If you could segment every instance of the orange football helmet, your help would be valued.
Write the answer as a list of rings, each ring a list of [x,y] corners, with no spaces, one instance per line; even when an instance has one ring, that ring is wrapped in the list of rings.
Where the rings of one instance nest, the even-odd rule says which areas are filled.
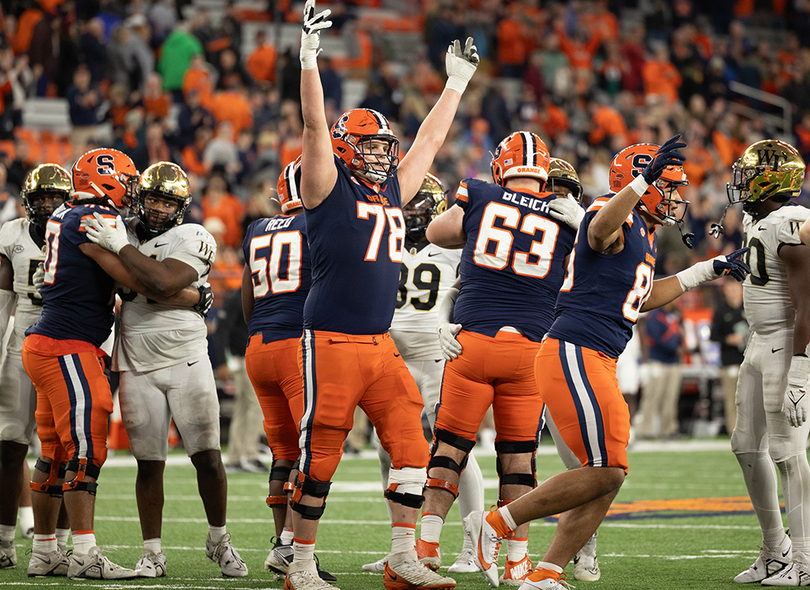
[[[673,199],[669,197],[672,191],[680,186],[685,186],[689,184],[682,166],[667,166],[662,174],[645,192],[640,198],[637,205],[638,209],[647,213],[660,223],[669,226],[682,223],[689,202],[679,199]],[[649,163],[660,146],[653,144],[638,144],[628,147],[618,152],[611,163],[609,176],[610,188],[612,192],[617,193],[631,183],[633,179],[640,175],[643,168]]]
[[[375,183],[382,183],[395,172],[399,162],[399,141],[394,134],[388,121],[381,113],[371,109],[361,108],[347,111],[332,125],[331,132],[333,149],[351,171]],[[372,153],[372,144],[373,140],[386,142],[387,146],[385,153]]]
[[[543,186],[548,178],[549,162],[549,152],[546,145],[540,137],[529,131],[514,132],[500,142],[493,155],[491,163],[491,170],[494,182],[503,187],[507,179],[511,177],[529,177],[539,179]]]
[[[110,148],[97,148],[86,153],[76,160],[72,168],[73,198],[107,198],[117,209],[129,205],[136,192],[138,177],[138,172],[132,160],[123,152]]]
[[[281,207],[282,212],[286,214],[291,210],[302,207],[302,203],[299,190],[301,174],[300,169],[301,156],[297,156],[296,160],[286,166],[279,177],[277,185],[277,199]]]

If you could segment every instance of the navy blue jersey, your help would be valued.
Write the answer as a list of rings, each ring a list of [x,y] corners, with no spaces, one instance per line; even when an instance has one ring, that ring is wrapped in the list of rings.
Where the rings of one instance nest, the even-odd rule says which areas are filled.
[[[249,334],[263,333],[263,343],[292,338],[299,338],[303,331],[303,314],[304,304],[311,285],[310,253],[307,238],[307,228],[304,216],[278,215],[272,218],[259,219],[248,227],[243,245],[244,258],[251,271],[253,288],[254,306],[248,326]]]
[[[43,303],[42,313],[38,321],[27,330],[26,334],[38,334],[60,340],[78,340],[89,342],[98,347],[109,337],[113,323],[114,281],[96,262],[81,251],[80,245],[89,241],[81,220],[93,217],[95,211],[114,223],[117,213],[110,207],[94,204],[60,208],[47,222],[45,235],[47,250],[45,264],[45,282],[41,292]]]
[[[610,255],[594,251],[588,244],[587,230],[596,213],[608,201],[609,197],[599,197],[589,208],[582,223],[569,264],[568,274],[557,299],[556,318],[549,332],[551,337],[601,352],[617,359],[632,336],[632,328],[637,321],[641,309],[651,293],[656,257],[656,234],[648,232],[646,222],[635,208],[622,225],[624,247],[619,253]]]
[[[305,209],[312,266],[312,285],[304,307],[304,325],[305,329],[329,331],[359,335],[370,335],[388,332],[396,304],[405,231],[398,178],[394,175],[381,185],[368,186],[353,176],[336,155],[337,179],[330,195],[314,209]]]
[[[540,342],[552,323],[556,298],[565,275],[565,257],[571,252],[575,236],[574,230],[565,224],[560,224],[549,215],[549,204],[557,197],[552,193],[515,192],[477,179],[466,179],[459,187],[456,203],[464,209],[463,226],[466,236],[460,267],[461,288],[454,310],[454,321],[463,325],[464,329],[492,337],[504,326],[516,327],[529,339]]]

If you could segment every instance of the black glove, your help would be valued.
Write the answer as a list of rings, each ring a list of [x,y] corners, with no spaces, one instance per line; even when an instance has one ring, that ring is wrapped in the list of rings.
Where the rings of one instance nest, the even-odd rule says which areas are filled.
[[[744,281],[746,277],[750,272],[750,267],[740,258],[744,255],[751,249],[746,247],[737,250],[728,255],[713,260],[713,270],[718,276],[729,275],[740,282]]]
[[[193,307],[194,310],[201,314],[202,317],[206,317],[213,304],[214,296],[209,283],[205,283],[204,285],[198,287],[197,289],[200,295],[200,299]]]
[[[662,174],[667,166],[680,166],[686,158],[676,150],[678,150],[687,146],[685,142],[678,142],[681,136],[680,134],[671,138],[660,147],[653,156],[652,159],[641,171],[642,176],[648,185],[652,185]]]

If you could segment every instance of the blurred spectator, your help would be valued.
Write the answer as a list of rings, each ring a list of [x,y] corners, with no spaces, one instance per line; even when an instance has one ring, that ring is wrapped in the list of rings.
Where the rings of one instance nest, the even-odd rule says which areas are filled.
[[[193,90],[198,92],[201,104],[206,108],[210,110],[213,96],[213,77],[211,72],[211,68],[204,59],[203,55],[194,55],[191,59],[189,67],[185,72],[182,84],[182,94],[184,95]],[[177,96],[174,101],[178,102]]]
[[[164,89],[173,93],[175,102],[180,102],[184,85],[184,78],[194,56],[202,56],[204,52],[203,47],[198,38],[191,34],[186,23],[180,22],[166,39],[161,49],[160,59],[157,64],[157,69],[163,76]]]
[[[223,174],[211,174],[202,201],[204,215],[206,219],[213,217],[218,218],[223,225],[223,230],[221,238],[224,245],[233,248],[240,248],[242,239],[242,229],[241,224],[244,213],[244,207],[240,200],[228,191],[228,184]],[[241,266],[239,272],[239,280],[241,280]],[[223,264],[228,264],[228,260],[223,260]],[[238,288],[242,283],[238,283],[234,288]],[[218,252],[217,261],[220,257]]]
[[[112,85],[109,89],[109,105],[105,115],[105,121],[109,121],[113,128],[113,133],[115,137],[123,137],[126,116],[132,108],[129,98],[126,85],[119,83]]]
[[[236,52],[231,47],[223,49],[219,54],[218,67],[218,80],[216,86],[217,90],[228,90],[252,86],[253,80],[247,71],[238,60]]]
[[[744,358],[743,353],[748,339],[749,331],[743,305],[743,289],[742,284],[733,279],[726,277],[723,281],[718,302],[713,311],[710,339],[718,343],[720,347],[721,375],[721,384],[724,397],[725,425],[726,433],[731,435],[736,424],[736,390],[739,368]]]
[[[636,427],[640,439],[662,438],[669,439],[679,436],[678,403],[681,391],[681,369],[680,365],[683,342],[683,329],[680,313],[673,302],[645,314],[643,326],[648,359],[647,368],[647,379],[644,385],[639,407],[639,420]]]
[[[60,22],[55,13],[46,13],[33,27],[30,47],[28,53],[29,59],[34,75],[37,80],[37,96],[45,96],[54,91],[48,86],[56,83],[55,82],[58,65],[59,31]]]
[[[21,124],[22,120],[22,108],[33,81],[33,74],[28,66],[28,56],[21,56],[15,62],[13,53],[11,49],[0,50],[0,122],[0,138],[7,139],[13,138],[13,128]]]
[[[243,263],[241,255],[237,249],[228,245],[224,238],[226,231],[224,222],[217,217],[210,217],[206,216],[203,225],[217,241],[217,254],[208,279],[215,298],[213,307],[217,308],[223,304],[228,292],[241,288],[243,269]]]
[[[255,43],[255,48],[246,61],[246,68],[255,82],[260,84],[265,83],[271,84],[275,81],[276,73],[276,63],[277,53],[275,48],[272,44],[268,42],[265,31],[260,29],[256,32]],[[323,64],[319,63],[319,71]]]
[[[18,217],[17,199],[16,196],[20,193],[15,186],[8,183],[7,167],[0,163],[0,225]]]
[[[29,52],[34,28],[39,21],[43,19],[44,13],[38,5],[31,5],[21,13],[17,22],[17,30],[12,41],[12,48],[17,56]],[[4,9],[5,19],[11,21],[13,17]]]
[[[98,122],[98,109],[102,101],[100,90],[91,84],[91,76],[88,68],[83,64],[75,71],[73,85],[67,90],[67,98],[69,105],[69,111],[72,128],[71,133],[71,141],[75,143],[82,143],[96,134]]]
[[[216,135],[207,144],[203,152],[202,161],[206,169],[210,171],[216,166],[223,168],[230,176],[239,171],[239,154],[236,146],[233,140],[233,127],[229,121],[223,121],[217,127]]]
[[[195,89],[191,89],[185,96],[178,114],[176,142],[179,148],[182,149],[193,143],[197,130],[202,127],[214,128],[215,122],[212,113],[201,104],[199,91]]]
[[[112,85],[119,84],[123,86],[128,90],[137,86],[138,72],[137,63],[128,48],[130,32],[126,27],[120,26],[113,30],[109,42],[106,47],[106,77]]]
[[[160,73],[152,72],[147,78],[144,93],[141,102],[145,111],[145,117],[147,121],[155,119],[163,119],[168,116],[172,102],[169,93],[163,91],[162,84],[162,79]]]
[[[148,16],[153,28],[153,42],[158,45],[162,44],[177,24],[177,8],[174,0],[155,0],[149,9]]]
[[[150,46],[151,32],[148,20],[143,14],[137,13],[127,19],[126,24],[130,31],[129,40],[127,44],[127,48],[137,64],[137,73],[134,77],[132,89],[143,90],[147,78],[154,70],[155,66],[154,53]]]
[[[341,77],[334,69],[332,60],[328,58],[324,58],[319,61],[319,73],[323,89],[324,97],[324,101],[330,103],[333,108],[339,112],[342,112],[343,81]]]
[[[14,146],[14,157],[8,166],[7,175],[8,183],[13,184],[18,192],[21,188],[25,178],[34,165],[30,157],[30,151],[29,144],[25,141],[19,139],[15,139]]]
[[[255,88],[250,95],[250,105],[253,116],[254,124],[253,122],[254,131],[258,133],[275,125],[279,116],[279,93],[277,89],[273,88],[266,90],[259,88]]]
[[[169,161],[173,160],[169,147],[165,139],[163,123],[159,120],[154,120],[147,124],[144,142],[135,150],[130,152],[133,162],[138,170],[142,171],[152,164],[163,161]]]
[[[227,121],[231,123],[233,134],[232,140],[235,140],[239,132],[244,128],[250,128],[253,124],[253,117],[248,99],[246,94],[247,92],[243,86],[232,90],[216,92],[209,107],[217,122],[220,123]]]
[[[85,24],[81,37],[80,44],[80,50],[84,63],[86,63],[91,73],[91,79],[94,84],[99,84],[106,76],[106,68],[107,54],[106,45],[104,39],[104,22],[97,18],[93,18]]]
[[[186,171],[197,175],[203,177],[207,175],[208,169],[204,163],[204,152],[207,145],[213,135],[212,130],[206,126],[200,126],[195,131],[194,140],[192,144],[185,147],[182,151],[182,166]]]
[[[682,82],[682,77],[669,58],[669,51],[665,45],[658,44],[644,66],[642,72],[646,96],[661,95],[665,96],[670,105],[678,99],[678,90]]]

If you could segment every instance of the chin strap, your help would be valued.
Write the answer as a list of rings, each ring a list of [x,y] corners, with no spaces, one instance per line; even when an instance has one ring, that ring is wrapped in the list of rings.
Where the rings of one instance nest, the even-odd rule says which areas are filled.
[[[683,224],[678,224],[678,228],[681,235],[681,238],[683,242],[689,249],[693,249],[693,245],[694,233],[690,232],[685,233],[683,228]]]
[[[728,210],[732,205],[730,202],[724,209],[722,215],[720,219],[717,223],[712,223],[709,234],[716,239],[719,239],[720,235],[724,234],[724,229],[723,222],[726,216]]]

